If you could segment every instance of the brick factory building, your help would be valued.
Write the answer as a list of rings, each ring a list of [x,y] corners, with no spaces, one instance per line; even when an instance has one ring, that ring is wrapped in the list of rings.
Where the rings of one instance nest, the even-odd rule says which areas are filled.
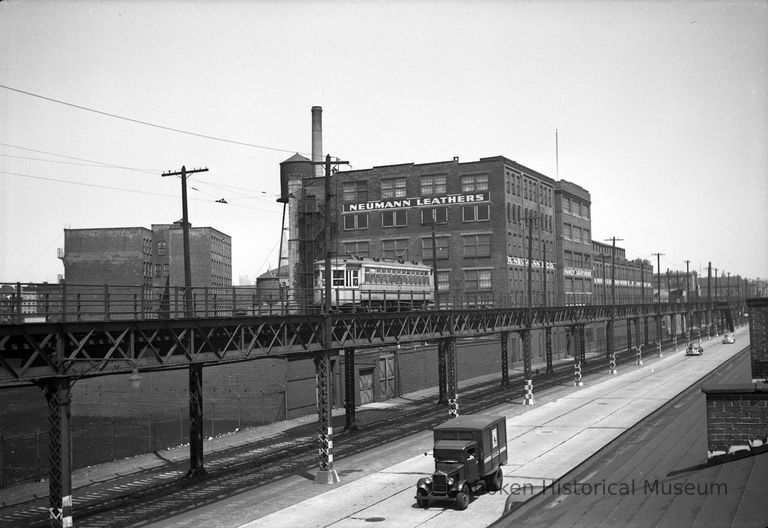
[[[472,305],[524,306],[527,298],[527,268],[529,252],[532,257],[533,304],[542,305],[545,291],[550,302],[555,298],[555,180],[500,155],[462,164],[459,160],[419,164],[410,163],[334,173],[333,184],[336,196],[331,211],[334,255],[353,255],[395,259],[419,260],[431,265],[436,250],[439,303],[468,303]],[[322,229],[322,215],[324,178],[309,178],[293,182],[295,206],[295,225],[315,241],[320,236],[308,228],[308,223]],[[303,251],[293,262],[322,258],[321,243],[314,252]],[[307,162],[295,157],[283,163],[294,166]],[[292,284],[301,287],[310,283],[301,283],[298,271]],[[435,230],[435,248],[432,241],[433,218]],[[293,175],[308,171],[292,170]],[[531,225],[525,224],[525,219],[532,219]]]
[[[65,229],[65,247],[58,251],[65,270],[63,283],[67,293],[67,304],[61,310],[84,320],[95,318],[166,317],[177,314],[183,309],[184,273],[183,240],[181,222],[171,224],[153,224],[151,229],[140,227]],[[195,295],[194,309],[199,310],[210,305],[206,288],[218,289],[231,287],[231,240],[229,236],[211,227],[190,228],[190,255],[192,288],[203,288],[204,293]]]
[[[60,255],[64,265],[66,283],[74,285],[115,285],[132,286],[143,285],[147,288],[165,286],[166,282],[171,286],[184,286],[182,225],[178,222],[173,224],[153,224],[151,229],[140,227],[65,229],[65,246]],[[193,227],[189,229],[193,287],[231,287],[231,237],[211,227]]]

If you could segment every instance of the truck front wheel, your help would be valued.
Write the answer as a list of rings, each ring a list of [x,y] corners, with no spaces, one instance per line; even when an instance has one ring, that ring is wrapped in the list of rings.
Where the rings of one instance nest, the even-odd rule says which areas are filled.
[[[459,492],[457,492],[456,499],[456,505],[458,510],[464,510],[468,507],[470,500],[470,492],[469,487],[465,484]]]
[[[416,498],[418,507],[423,508],[429,508],[429,500],[427,497],[427,491],[421,488],[417,490],[417,494]]]

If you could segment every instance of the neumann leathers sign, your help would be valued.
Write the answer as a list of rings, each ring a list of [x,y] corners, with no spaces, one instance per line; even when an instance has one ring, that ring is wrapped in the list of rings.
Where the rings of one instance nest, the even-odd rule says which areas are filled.
[[[431,206],[476,203],[489,201],[489,192],[480,192],[481,193],[447,195],[434,197],[406,198],[398,199],[375,200],[359,203],[354,203],[344,204],[343,211],[348,212],[377,210]]]

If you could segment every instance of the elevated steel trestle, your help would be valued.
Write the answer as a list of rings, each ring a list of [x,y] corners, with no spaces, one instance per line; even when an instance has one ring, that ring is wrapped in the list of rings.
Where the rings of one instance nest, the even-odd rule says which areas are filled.
[[[569,328],[574,358],[574,384],[581,385],[581,368],[586,363],[585,334],[586,325],[606,323],[606,351],[615,370],[614,321],[627,320],[627,347],[632,349],[632,324],[635,320],[637,341],[639,320],[644,320],[644,343],[648,343],[648,317],[655,317],[657,341],[662,337],[662,317],[671,317],[670,330],[676,332],[675,316],[681,316],[687,337],[692,319],[704,314],[706,328],[698,327],[699,334],[717,332],[722,321],[732,330],[735,323],[744,321],[745,302],[706,303],[547,307],[541,308],[438,310],[409,312],[355,313],[207,318],[121,320],[15,324],[0,324],[0,384],[35,383],[43,388],[48,405],[50,430],[50,517],[52,526],[71,526],[70,391],[73,379],[123,372],[175,369],[186,366],[189,370],[190,461],[189,478],[205,475],[203,456],[203,366],[268,357],[313,357],[317,376],[319,470],[315,481],[325,483],[339,482],[333,463],[332,392],[332,357],[344,350],[346,430],[355,430],[356,389],[355,350],[417,342],[437,343],[439,390],[438,404],[448,406],[449,416],[459,416],[456,339],[497,334],[501,337],[501,387],[509,387],[508,333],[517,332],[522,339],[525,392],[525,403],[533,405],[531,331],[545,330],[547,373],[552,372],[552,328]]]

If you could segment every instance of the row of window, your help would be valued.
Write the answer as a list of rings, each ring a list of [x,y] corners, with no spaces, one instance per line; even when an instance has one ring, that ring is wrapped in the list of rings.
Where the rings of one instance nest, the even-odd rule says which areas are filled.
[[[506,173],[506,192],[509,194],[520,196],[527,200],[535,201],[543,205],[551,207],[553,200],[553,189],[541,182],[522,176],[520,173],[507,170]]]
[[[347,203],[363,203],[369,201],[369,186],[367,181],[354,181],[342,183],[342,200]],[[380,180],[380,198],[385,199],[406,198],[408,194],[407,189],[407,178],[403,177],[385,178]],[[420,196],[432,196],[448,194],[446,175],[429,175],[420,177]],[[483,174],[461,176],[461,192],[466,193],[488,191],[488,174]]]
[[[370,284],[405,285],[420,285],[424,286],[429,284],[429,272],[420,270],[395,269],[375,267],[367,267],[365,271],[365,281]]]
[[[584,269],[591,269],[592,258],[591,254],[585,253],[576,252],[565,250],[564,253],[564,265],[566,266]]]
[[[150,257],[152,256],[152,239],[150,238],[144,238],[143,236],[142,241],[142,251],[143,255]]]
[[[645,281],[650,280],[650,273],[644,273],[637,267],[629,267],[617,264],[615,268],[614,275],[616,280],[635,280],[639,282],[645,274]],[[600,257],[594,261],[595,276],[602,277],[604,272],[608,279],[611,275],[611,269],[610,258],[605,258],[605,263],[601,262],[604,257]]]
[[[592,244],[591,233],[589,229],[567,223],[563,223],[563,238],[577,243]]]
[[[541,227],[544,231],[553,232],[553,227],[552,216],[548,215],[543,212],[537,212],[532,209],[527,208],[523,209],[521,205],[512,204],[508,202],[506,205],[506,209],[507,221],[517,223],[522,223],[524,219],[528,219],[533,218],[536,223],[534,224],[534,228]]]
[[[563,196],[562,203],[563,212],[586,219],[590,219],[590,208],[589,204],[567,196]]]
[[[588,292],[592,291],[592,280],[588,278],[583,278],[565,277],[565,293],[574,292]]]
[[[416,254],[419,248],[408,238],[382,240],[382,257],[388,259],[404,258],[409,259],[420,259],[426,262],[431,262],[435,258],[432,237],[423,237],[421,241],[421,254]],[[491,256],[491,234],[472,234],[461,236],[462,242],[463,258],[485,258]],[[370,256],[370,245],[368,241],[344,242],[344,249],[346,253],[365,257]],[[449,259],[449,243],[450,237],[444,236],[439,236],[434,238],[437,252],[436,259],[443,260]]]
[[[409,270],[397,270],[382,268],[366,268],[365,283],[385,285],[412,285],[425,286],[429,284],[429,275],[427,271]],[[464,270],[464,291],[470,292],[485,291],[491,291],[491,269]],[[332,270],[332,285],[336,287],[359,286],[359,270]],[[436,279],[439,291],[450,291],[450,272],[446,270],[438,270]],[[316,285],[321,286],[323,282],[322,272],[315,272]]]
[[[381,213],[363,213],[347,214],[343,216],[344,230],[363,230],[369,228],[369,214],[380,214],[381,226],[385,228],[390,227],[403,227],[408,225],[408,209],[403,209],[381,211]],[[484,222],[490,220],[490,207],[488,203],[461,206],[462,221],[466,223],[471,222]],[[421,225],[427,225],[432,223],[433,217],[438,224],[448,223],[448,207],[420,209]]]

